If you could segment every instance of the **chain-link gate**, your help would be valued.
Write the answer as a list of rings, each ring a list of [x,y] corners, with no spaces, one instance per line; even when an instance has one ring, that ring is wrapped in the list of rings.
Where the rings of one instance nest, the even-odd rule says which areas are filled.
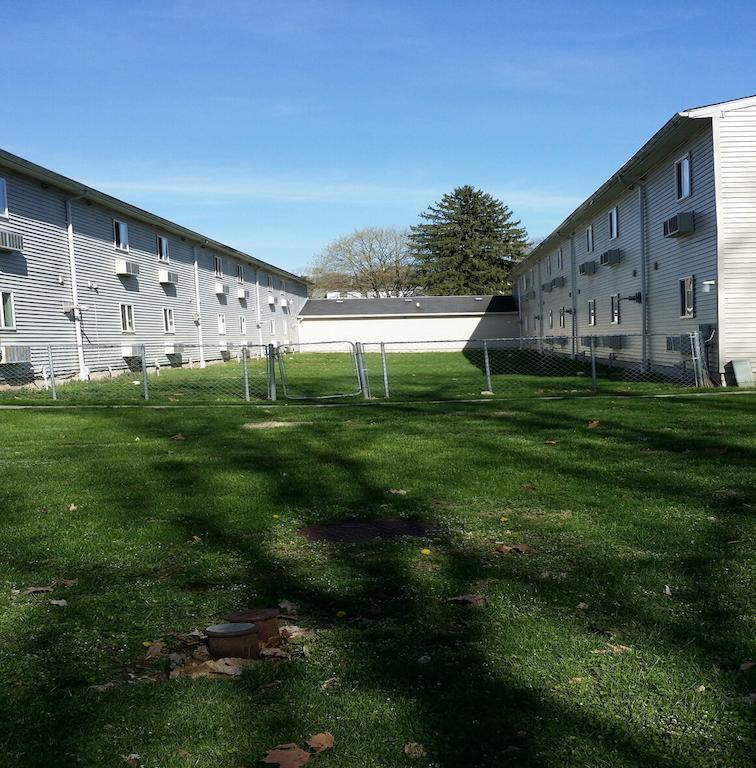
[[[360,396],[365,390],[367,383],[363,375],[357,343],[345,341],[301,343],[279,346],[276,351],[282,393],[285,399],[294,400],[327,399]]]

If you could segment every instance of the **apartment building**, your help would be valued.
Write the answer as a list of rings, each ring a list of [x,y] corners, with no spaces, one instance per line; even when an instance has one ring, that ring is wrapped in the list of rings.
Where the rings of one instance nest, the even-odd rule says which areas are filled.
[[[574,354],[585,352],[594,336],[599,357],[643,365],[651,369],[678,364],[687,333],[700,330],[711,377],[720,378],[733,360],[747,359],[756,368],[756,97],[748,97],[678,112],[633,156],[535,248],[515,270],[521,334],[526,337],[553,337],[554,348]]]
[[[229,351],[271,343],[294,343],[298,339],[296,318],[306,299],[306,285],[300,277],[169,221],[6,152],[0,150],[0,381],[13,364],[38,369],[47,363],[46,347],[54,346],[57,360],[83,380],[106,368],[122,368],[124,360],[139,356],[141,345],[147,345],[149,366],[190,363],[200,365],[229,356]]]

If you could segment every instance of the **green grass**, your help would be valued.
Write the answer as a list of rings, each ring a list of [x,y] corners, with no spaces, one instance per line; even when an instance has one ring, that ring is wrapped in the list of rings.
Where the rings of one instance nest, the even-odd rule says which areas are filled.
[[[359,768],[409,765],[401,747],[416,740],[429,752],[419,766],[752,766],[755,747],[754,712],[743,698],[756,690],[756,668],[738,673],[739,664],[756,659],[754,478],[756,397],[747,394],[663,399],[610,399],[433,405],[381,404],[328,408],[173,409],[4,411],[0,528],[0,763],[5,767],[122,766],[122,755],[140,753],[144,766],[200,766],[207,768],[256,765],[268,748],[328,729],[336,737],[336,749],[315,759],[322,767]],[[284,598],[301,604],[301,624],[320,630],[307,658],[259,664],[238,681],[188,680],[128,684],[125,671],[144,655],[142,642],[208,625],[232,608],[274,604]],[[395,516],[435,520],[442,530],[431,539],[342,546],[310,544],[295,533],[304,524],[358,516]],[[25,596],[24,587],[73,578],[80,584],[55,591],[69,607],[48,606],[48,595]],[[492,553],[496,542],[530,544],[533,554],[502,559]],[[299,422],[292,429],[244,430],[242,423],[274,419]],[[486,595],[485,607],[463,608],[445,599],[466,592]],[[596,654],[609,643],[628,646],[625,654]],[[113,680],[119,685],[103,693],[89,687]],[[324,680],[340,677],[340,687],[322,690]]]
[[[462,352],[387,352],[386,359],[389,391],[391,400],[431,400],[479,398],[488,387],[482,349],[470,349]],[[541,355],[535,351],[490,349],[492,398],[532,396],[577,396],[591,394],[590,360],[572,360],[566,355]],[[276,366],[279,399],[293,401],[320,398],[347,400],[360,394],[353,354],[344,352],[287,354],[283,356],[284,380],[280,365]],[[223,404],[244,402],[245,396],[242,365],[237,359],[204,368],[162,368],[159,375],[151,371],[148,376],[150,401],[154,404]],[[58,404],[139,404],[144,402],[141,371],[84,382],[58,380]],[[676,393],[687,389],[675,381],[637,372],[598,366],[598,393],[606,394]],[[50,391],[39,386],[0,390],[0,403],[11,404],[53,403]],[[251,359],[248,368],[250,400],[268,399],[266,360]],[[367,352],[365,359],[372,398],[385,399],[383,367],[380,353]]]

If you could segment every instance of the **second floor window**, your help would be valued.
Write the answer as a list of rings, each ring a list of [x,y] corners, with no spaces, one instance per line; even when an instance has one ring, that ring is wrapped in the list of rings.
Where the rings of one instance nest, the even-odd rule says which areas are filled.
[[[549,254],[546,259],[546,271],[548,276],[551,276],[552,272],[552,258],[550,254]]]
[[[556,261],[558,271],[559,270],[563,269],[563,248],[560,247],[557,252],[556,257]]]
[[[675,164],[676,196],[678,200],[688,197],[691,193],[690,155],[686,155],[679,159]]]
[[[586,230],[586,252],[589,253],[593,252],[594,248],[594,234],[593,225],[589,225]]]
[[[135,333],[134,310],[133,305],[129,304],[121,304],[120,309],[121,329],[123,333]]]
[[[236,268],[236,280],[238,284],[243,284],[244,280],[243,265],[237,263]]]
[[[222,259],[218,256],[214,256],[214,275],[219,278],[223,278],[223,270]]]
[[[619,216],[618,207],[616,206],[609,211],[608,217],[609,239],[617,239],[619,232],[618,233]]]
[[[166,262],[166,263],[170,261],[169,246],[169,242],[167,238],[162,236],[157,236],[157,250],[158,260],[161,262]]]
[[[6,182],[4,178],[0,178],[0,218],[8,218],[7,188]]]
[[[114,240],[115,247],[120,250],[127,251],[129,250],[129,242],[128,227],[125,222],[118,220],[113,220]]]

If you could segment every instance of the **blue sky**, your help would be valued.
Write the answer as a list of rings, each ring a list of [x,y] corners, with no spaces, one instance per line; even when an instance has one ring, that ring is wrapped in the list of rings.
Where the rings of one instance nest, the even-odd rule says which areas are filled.
[[[4,69],[0,123],[0,147],[292,270],[301,271],[327,242],[362,225],[407,226],[417,222],[418,213],[456,185],[472,183],[508,203],[534,237],[545,235],[635,151],[675,110],[756,93],[756,7],[753,3],[643,2],[426,2],[234,1],[18,2],[2,1]]]

